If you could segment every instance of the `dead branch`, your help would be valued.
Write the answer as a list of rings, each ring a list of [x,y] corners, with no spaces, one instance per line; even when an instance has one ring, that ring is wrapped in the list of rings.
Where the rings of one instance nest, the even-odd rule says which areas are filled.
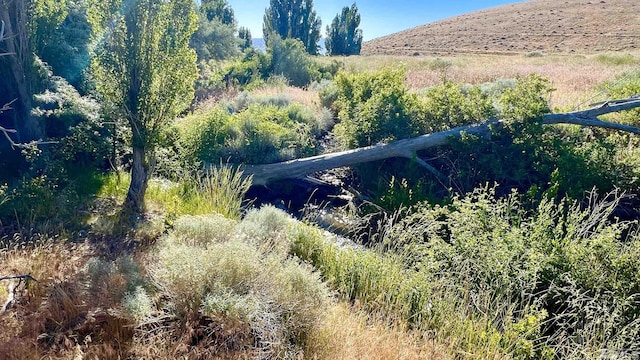
[[[0,277],[0,281],[7,280],[17,279],[19,280],[36,281],[36,282],[38,281],[29,274],[24,274],[26,275],[20,275],[8,276]]]
[[[9,307],[15,303],[16,299],[15,299],[17,291],[24,282],[25,286],[30,280],[38,282],[29,274],[24,275],[20,275],[8,276],[0,277],[0,281],[6,280],[10,280],[9,284],[7,288],[7,299],[4,304],[0,310],[0,314],[5,313]]]
[[[629,110],[640,107],[640,99],[637,95],[626,99],[614,100],[596,104],[600,106],[586,110],[566,113],[550,114],[546,115],[543,120],[543,124],[571,124],[583,126],[605,128],[638,134],[640,134],[639,128],[622,124],[602,121],[596,117],[611,113]]]
[[[13,140],[9,134],[14,134],[18,131],[14,129],[9,129],[4,127],[0,125],[0,133],[2,133],[9,143],[12,149],[18,148],[22,149],[23,148],[27,148],[31,146],[44,145],[48,144],[52,144],[59,143],[56,141],[44,141],[40,140],[27,143],[17,143]],[[0,114],[6,111],[11,109],[11,104],[16,101],[15,99],[1,108],[0,109]]]
[[[432,173],[441,181],[445,179],[444,175],[423,160],[416,157],[417,151],[444,145],[466,134],[489,139],[493,129],[501,127],[504,121],[493,119],[484,123],[462,126],[444,131],[396,141],[391,143],[366,147],[272,164],[258,165],[247,165],[243,170],[244,176],[253,176],[253,185],[266,185],[273,181],[290,178],[304,178],[309,174],[328,169],[353,165],[395,157],[412,158]],[[557,124],[570,124],[583,126],[604,128],[640,134],[640,128],[599,120],[598,116],[632,109],[640,107],[640,98],[636,97],[625,99],[608,101],[597,107],[586,110],[566,113],[548,114],[543,117],[542,124],[548,125]]]

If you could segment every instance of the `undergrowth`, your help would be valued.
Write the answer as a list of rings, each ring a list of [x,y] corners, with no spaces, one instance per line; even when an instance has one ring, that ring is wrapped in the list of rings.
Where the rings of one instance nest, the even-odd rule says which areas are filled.
[[[639,354],[640,326],[638,320],[640,285],[639,241],[635,231],[637,223],[612,221],[610,217],[620,198],[614,194],[598,200],[594,195],[586,208],[569,200],[544,199],[536,209],[528,211],[517,194],[497,200],[493,189],[484,188],[462,197],[456,197],[449,206],[418,205],[413,214],[393,225],[379,245],[381,252],[370,250],[343,249],[325,240],[320,231],[299,230],[293,252],[314,264],[322,272],[324,279],[346,299],[357,302],[374,311],[380,311],[428,334],[441,343],[451,344],[451,349],[483,358],[507,357],[520,359],[565,358],[573,359],[598,358],[606,353],[630,359]]]

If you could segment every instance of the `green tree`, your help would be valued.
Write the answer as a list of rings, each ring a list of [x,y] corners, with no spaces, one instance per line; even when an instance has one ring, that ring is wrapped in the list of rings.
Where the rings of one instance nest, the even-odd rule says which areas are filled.
[[[243,51],[247,49],[252,47],[252,35],[249,29],[244,27],[240,27],[238,31],[238,37],[241,41],[240,45],[240,49]]]
[[[200,12],[205,15],[208,21],[218,20],[225,25],[230,25],[235,27],[236,23],[235,13],[232,8],[227,2],[226,0],[202,0],[200,8]]]
[[[325,43],[326,48],[329,55],[358,55],[360,54],[363,37],[361,29],[358,29],[361,19],[356,3],[353,3],[350,8],[346,6],[343,8],[341,13],[336,15],[330,26],[327,26],[327,37]]]
[[[204,0],[201,4],[199,11],[198,29],[193,35],[190,42],[190,46],[195,49],[199,60],[224,60],[238,55],[239,40],[235,37],[236,27],[236,20],[233,10],[226,0]]]
[[[92,67],[99,91],[115,115],[126,120],[130,126],[133,154],[131,182],[126,199],[126,208],[139,213],[144,209],[144,196],[151,173],[150,166],[161,131],[172,119],[189,105],[194,93],[194,83],[197,76],[196,53],[187,45],[198,24],[193,0],[135,0],[123,4],[110,32],[105,37],[103,46],[98,50]]]
[[[303,87],[308,85],[314,80],[318,79],[320,76],[317,65],[305,51],[304,46],[300,40],[296,39],[282,39],[276,34],[272,39],[267,50],[271,58],[271,69],[273,74],[284,76],[292,86]]]
[[[198,60],[222,60],[231,58],[238,55],[238,40],[235,35],[235,29],[233,25],[226,25],[217,19],[209,20],[201,14],[198,21],[198,29],[193,35],[190,40],[190,45],[197,53]]]
[[[81,88],[86,74],[85,70],[89,67],[91,61],[89,48],[92,30],[87,18],[87,0],[70,0],[62,1],[38,0],[32,9],[37,20],[31,23],[34,53],[50,66],[55,74],[63,77],[76,88]]]
[[[320,38],[321,26],[321,22],[313,8],[313,0],[270,0],[270,5],[265,11],[263,27],[263,35],[268,46],[271,37],[277,35],[284,39],[294,38],[300,40],[309,54],[317,55],[319,49],[318,42]]]

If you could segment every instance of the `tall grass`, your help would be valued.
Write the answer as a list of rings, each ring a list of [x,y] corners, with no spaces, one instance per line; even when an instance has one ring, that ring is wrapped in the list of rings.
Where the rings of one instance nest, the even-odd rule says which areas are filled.
[[[155,179],[150,179],[145,199],[147,206],[158,208],[174,217],[178,217],[182,215],[195,215],[217,213],[232,219],[239,219],[243,205],[244,196],[251,186],[251,177],[245,177],[240,169],[235,167],[221,165],[217,167],[213,167],[202,173],[188,174],[178,183],[167,180]],[[98,196],[107,197],[114,197],[123,201],[130,182],[130,173],[107,174],[104,178],[102,188],[98,191]]]
[[[298,231],[293,249],[294,253],[315,265],[322,273],[325,280],[347,300],[359,303],[371,311],[380,311],[426,333],[438,342],[450,344],[449,351],[467,353],[480,358],[516,358],[520,359],[563,358],[595,358],[604,353],[632,356],[639,354],[640,326],[636,316],[639,310],[640,240],[633,232],[634,224],[608,220],[619,199],[614,195],[600,199],[592,198],[587,208],[571,202],[544,200],[536,210],[528,211],[517,194],[498,201],[491,189],[479,189],[465,197],[454,198],[452,205],[442,207],[425,204],[414,209],[414,213],[397,224],[385,234],[382,254],[372,250],[343,249],[325,240],[321,232],[308,228]],[[632,236],[623,237],[630,230]]]

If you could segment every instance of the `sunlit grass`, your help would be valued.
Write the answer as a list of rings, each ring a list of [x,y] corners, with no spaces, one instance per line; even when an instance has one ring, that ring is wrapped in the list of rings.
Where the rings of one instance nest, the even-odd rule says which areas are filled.
[[[222,166],[213,168],[199,176],[188,176],[179,183],[161,179],[150,179],[145,197],[146,206],[153,209],[158,209],[172,216],[209,214],[217,213],[229,218],[238,219],[241,214],[244,194],[248,191],[252,178],[243,176],[242,171],[231,167]],[[113,173],[104,176],[98,196],[105,197],[113,197],[123,202],[130,183],[130,173]]]

